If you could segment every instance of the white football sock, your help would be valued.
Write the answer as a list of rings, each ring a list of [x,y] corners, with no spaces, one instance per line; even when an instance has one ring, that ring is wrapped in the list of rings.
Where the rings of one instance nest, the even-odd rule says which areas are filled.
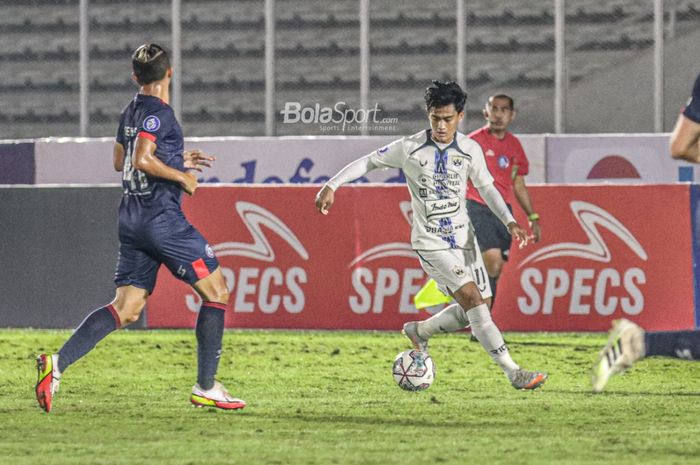
[[[492,320],[488,307],[485,303],[467,310],[466,314],[471,325],[472,332],[492,358],[501,368],[510,379],[514,371],[520,368],[511,358],[507,347],[500,331]]]
[[[455,303],[445,308],[438,313],[425,320],[418,323],[417,329],[420,337],[427,339],[439,332],[453,332],[464,328],[470,324],[467,317],[460,305]]]

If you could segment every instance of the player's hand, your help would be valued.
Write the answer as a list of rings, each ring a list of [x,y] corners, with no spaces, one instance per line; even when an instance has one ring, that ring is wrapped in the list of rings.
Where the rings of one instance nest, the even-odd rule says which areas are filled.
[[[534,220],[536,221],[530,221],[529,224],[533,234],[532,236],[533,240],[533,242],[538,243],[541,237],[541,229],[539,224],[539,220]]]
[[[527,245],[529,241],[532,237],[527,235],[527,231],[515,222],[508,223],[508,230],[514,240],[518,242],[518,247],[521,249]]]
[[[181,182],[181,185],[183,189],[188,195],[192,195],[198,187],[198,182],[196,177],[193,173],[187,172],[183,172],[183,178]]]
[[[215,157],[203,153],[199,150],[193,150],[189,151],[185,151],[183,155],[184,163],[184,168],[195,170],[201,172],[203,167],[211,167],[211,162],[215,161]]]
[[[317,209],[321,214],[326,215],[328,214],[328,210],[330,209],[334,202],[334,191],[329,187],[324,185],[324,187],[317,193],[315,203]]]

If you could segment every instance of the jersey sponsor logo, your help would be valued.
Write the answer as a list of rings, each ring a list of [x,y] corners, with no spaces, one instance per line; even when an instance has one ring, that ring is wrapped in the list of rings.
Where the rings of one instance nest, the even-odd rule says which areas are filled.
[[[509,158],[505,155],[500,155],[498,158],[497,163],[498,161],[498,166],[502,169],[506,169],[510,166],[510,162]]]
[[[526,257],[519,265],[521,289],[525,295],[517,298],[518,309],[525,315],[552,314],[559,299],[569,299],[568,314],[573,315],[585,315],[595,312],[606,317],[620,310],[627,315],[639,315],[644,308],[644,294],[641,287],[648,281],[643,268],[633,266],[623,269],[613,266],[599,267],[557,267],[539,268],[534,266],[546,261],[567,258],[580,259],[605,264],[613,263],[613,256],[600,231],[602,227],[617,238],[642,261],[648,261],[648,256],[644,248],[624,224],[607,211],[591,203],[575,200],[570,203],[570,208],[581,229],[589,239],[585,243],[563,242],[543,247]]]
[[[495,156],[495,152],[491,149],[489,149],[485,152],[485,156],[491,157]]]
[[[457,198],[446,198],[448,199],[427,200],[425,201],[426,211],[426,219],[439,218],[443,218],[455,216],[459,211],[461,204],[461,199]]]
[[[426,160],[419,160],[419,164],[421,167],[425,167],[428,163],[428,161]]]
[[[143,123],[143,127],[146,131],[151,132],[155,132],[160,128],[161,124],[161,123],[158,117],[154,115],[151,115],[146,118]]]
[[[389,147],[387,146],[385,146],[377,151],[378,155],[382,155],[387,151]]]
[[[214,252],[212,248],[209,244],[206,244],[205,248],[205,252],[208,257],[210,258],[214,258]]]
[[[463,162],[462,157],[458,157],[458,156],[453,158],[453,166],[457,168],[461,168],[463,166]]]
[[[434,227],[426,224],[425,230],[427,233],[434,234],[442,236],[446,236],[454,234],[454,232],[465,228],[465,224],[459,224],[455,225],[448,223],[438,227]]]
[[[465,273],[465,269],[458,265],[455,265],[452,270],[453,273],[459,278],[460,278],[464,277]]]

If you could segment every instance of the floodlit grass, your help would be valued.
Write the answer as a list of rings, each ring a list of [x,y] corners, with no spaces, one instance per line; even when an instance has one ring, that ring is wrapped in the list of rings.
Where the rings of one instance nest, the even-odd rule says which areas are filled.
[[[589,369],[606,336],[599,334],[506,334],[514,359],[524,367],[549,371],[550,380],[537,392],[515,391],[480,346],[463,335],[436,336],[431,342],[431,353],[437,365],[436,381],[428,391],[417,393],[402,392],[392,381],[391,364],[395,355],[409,347],[398,333],[267,331],[226,331],[219,377],[233,393],[249,402],[243,411],[229,412],[192,408],[187,400],[197,372],[194,331],[122,331],[107,338],[94,351],[66,371],[51,414],[42,413],[34,400],[35,353],[56,351],[68,336],[68,331],[1,330],[0,335],[0,463],[9,465],[134,464],[251,464],[330,464],[679,464],[700,463],[700,364],[676,360],[652,359],[641,361],[630,373],[613,379],[603,395],[590,394]]]

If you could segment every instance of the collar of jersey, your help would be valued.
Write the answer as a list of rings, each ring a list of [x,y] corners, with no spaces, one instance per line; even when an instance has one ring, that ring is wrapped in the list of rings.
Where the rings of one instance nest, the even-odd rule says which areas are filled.
[[[459,147],[457,140],[458,136],[460,133],[456,131],[452,142],[443,149],[442,150],[432,138],[432,130],[427,128],[426,133],[426,139],[424,143],[410,153],[412,154],[423,148],[427,146],[432,146],[441,152],[446,152],[449,148],[453,148],[463,155],[470,156]]]

